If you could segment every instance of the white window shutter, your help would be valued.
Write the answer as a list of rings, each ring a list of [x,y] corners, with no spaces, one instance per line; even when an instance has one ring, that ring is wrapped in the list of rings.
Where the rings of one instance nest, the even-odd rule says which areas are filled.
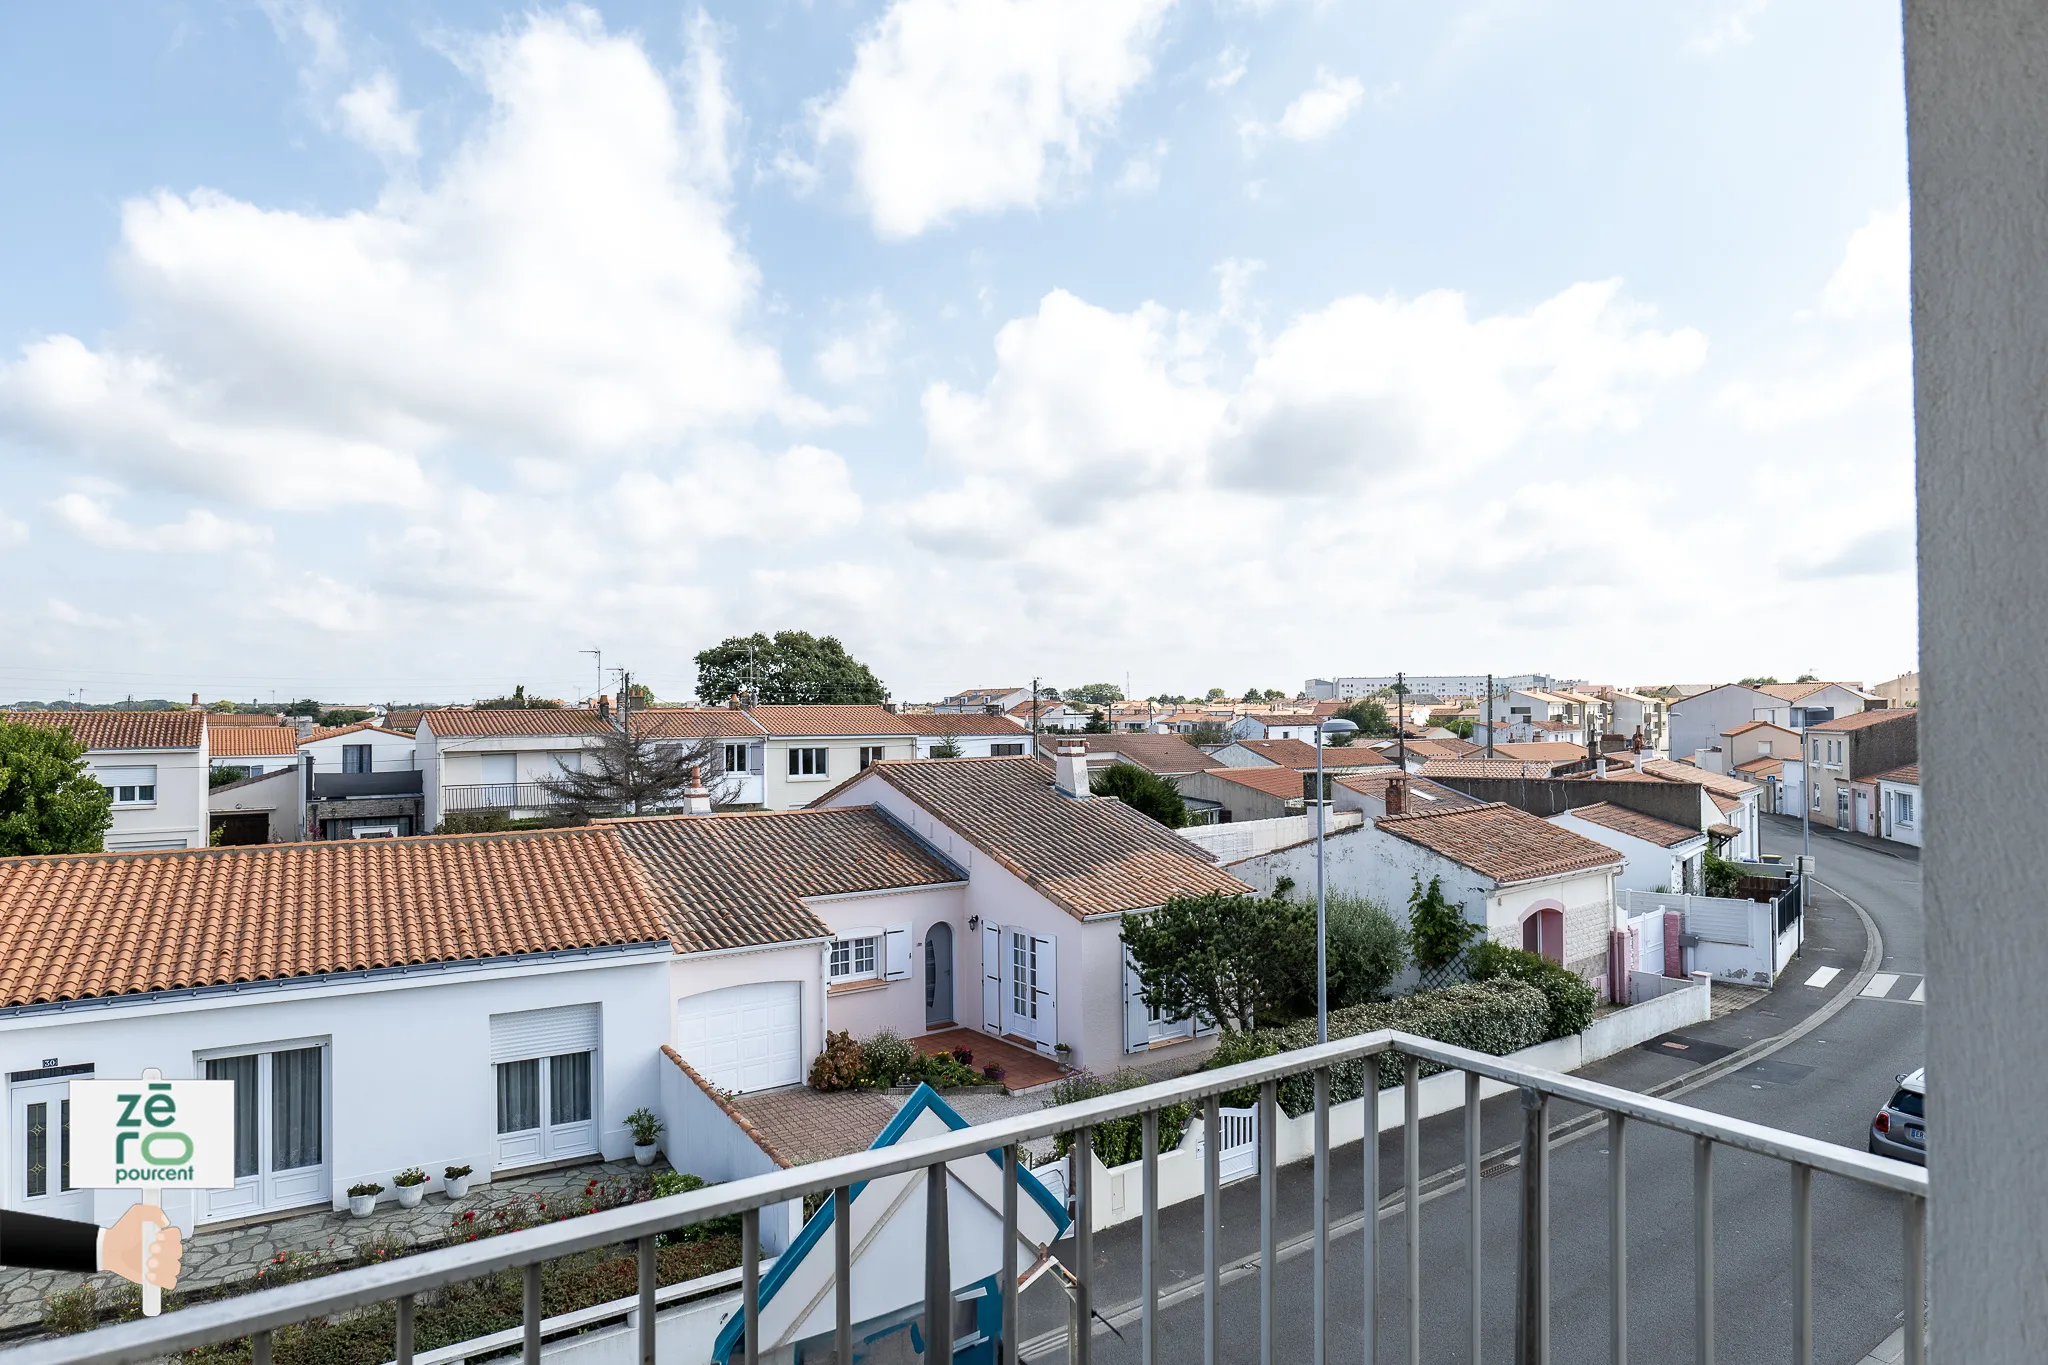
[[[912,926],[900,925],[887,928],[883,933],[884,944],[885,978],[890,979],[907,978],[911,973],[911,942]]]
[[[1142,983],[1127,949],[1124,954],[1124,1028],[1126,1053],[1145,1051],[1149,1044],[1149,1012],[1142,996]]]

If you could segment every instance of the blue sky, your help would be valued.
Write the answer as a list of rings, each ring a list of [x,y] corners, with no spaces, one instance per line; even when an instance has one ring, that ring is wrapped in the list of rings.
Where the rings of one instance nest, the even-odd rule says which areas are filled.
[[[502,6],[156,1],[11,9],[0,20],[0,160],[10,168],[0,230],[0,576],[0,695],[465,698],[523,682],[545,694],[589,690],[593,645],[673,697],[689,693],[694,652],[730,632],[794,627],[838,634],[905,698],[1041,675],[1059,684],[1129,676],[1136,691],[1289,686],[1311,673],[1533,669],[1631,684],[1805,670],[1875,682],[1914,663],[1902,101],[1896,13],[1855,5],[1029,3]]]

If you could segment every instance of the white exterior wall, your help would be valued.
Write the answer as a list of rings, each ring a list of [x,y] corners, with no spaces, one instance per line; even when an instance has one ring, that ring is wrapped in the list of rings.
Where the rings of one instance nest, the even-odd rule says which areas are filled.
[[[994,745],[1019,745],[1018,755],[1028,755],[1030,751],[1031,737],[1028,733],[998,731],[987,735],[955,735],[950,737],[960,750],[962,757],[995,757],[991,750]],[[947,736],[929,735],[917,735],[915,740],[918,758],[931,758],[936,748],[946,742]]]
[[[804,942],[770,947],[674,955],[669,971],[666,1022],[655,1036],[674,1046],[678,1045],[677,1008],[684,999],[733,986],[792,981],[799,986],[799,1016],[802,1022],[800,1059],[805,1069],[823,1048],[825,1020],[824,994],[825,946],[823,942]]]
[[[1547,818],[1549,822],[1620,852],[1627,860],[1615,883],[1615,890],[1678,891],[1686,888],[1685,870],[1686,864],[1701,861],[1709,841],[1704,834],[1668,848],[1618,831],[1568,812]]]
[[[883,747],[885,759],[913,759],[919,756],[918,737],[909,735],[886,736],[772,737],[766,741],[761,801],[765,809],[778,811],[803,808],[860,770],[860,750],[864,747]],[[792,749],[820,747],[828,749],[828,771],[825,775],[790,777],[788,755]]]
[[[344,760],[343,746],[368,744],[372,749],[372,772],[407,771],[415,768],[418,743],[415,737],[373,730],[364,730],[303,743],[299,747],[298,754],[312,756],[315,773],[342,773]]]
[[[1921,786],[1916,783],[1880,781],[1878,785],[1879,791],[1882,837],[1921,848],[1925,816],[1921,803]],[[1913,805],[1913,819],[1909,824],[1894,819],[1895,794],[1903,794],[1911,798]]]
[[[303,837],[305,821],[305,783],[302,775],[294,769],[287,768],[267,774],[261,781],[209,793],[210,814],[266,812],[269,816],[270,842],[291,842]]]
[[[154,847],[196,848],[209,846],[209,775],[211,766],[208,748],[203,739],[198,748],[153,750],[92,750],[85,759],[96,775],[105,769],[147,766],[155,768],[155,802],[114,805],[112,822],[102,841],[107,851]]]
[[[666,1038],[664,976],[670,951],[664,946],[625,956],[417,972],[354,982],[259,984],[238,994],[78,1007],[0,1018],[0,1073],[37,1069],[54,1057],[59,1065],[93,1063],[98,1079],[132,1078],[154,1065],[169,1079],[204,1077],[197,1053],[322,1043],[325,1047],[324,1144],[333,1208],[344,1208],[349,1184],[374,1179],[390,1187],[394,1174],[416,1164],[430,1172],[429,1190],[438,1189],[445,1164],[472,1164],[478,1181],[489,1179],[495,1146],[496,1076],[489,1056],[491,1015],[592,1002],[601,1006],[601,1044],[593,1075],[593,1111],[604,1156],[620,1159],[632,1146],[622,1118],[632,1109],[659,1101],[659,1042]],[[205,1196],[200,1192],[166,1190],[162,1205],[189,1234]],[[105,1224],[134,1200],[128,1192],[93,1193],[93,1218]],[[10,1173],[20,1169],[11,1127],[0,1133],[0,1161]],[[1,1196],[9,1207],[22,1206],[18,1175],[11,1175]]]
[[[1669,710],[1668,753],[1677,757],[1717,745],[1723,732],[1755,719],[1790,729],[1790,705],[1762,692],[1737,686],[1723,687],[1672,703]]]
[[[968,942],[965,886],[957,885],[886,893],[815,898],[807,902],[838,938],[902,927],[908,927],[909,975],[891,980],[886,976],[885,945],[878,944],[878,967],[884,977],[828,988],[826,996],[827,1028],[850,1031],[856,1038],[867,1037],[885,1026],[906,1039],[927,1031],[925,996],[925,941],[933,924],[943,922],[952,930],[955,1022],[968,1027],[980,1026],[979,947]],[[973,1019],[961,1018],[971,992]]]

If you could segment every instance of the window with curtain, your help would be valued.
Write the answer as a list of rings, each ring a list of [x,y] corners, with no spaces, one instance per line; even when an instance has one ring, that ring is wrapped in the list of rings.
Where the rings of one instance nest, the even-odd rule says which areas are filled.
[[[588,1121],[592,1113],[591,1054],[586,1051],[554,1056],[549,1059],[550,1123],[557,1124]]]
[[[211,1080],[229,1080],[234,1082],[234,1174],[237,1179],[257,1174],[259,1166],[258,1129],[258,1056],[252,1055],[211,1059],[205,1063],[206,1077]]]
[[[322,1159],[321,1048],[316,1047],[271,1053],[272,1074],[273,1142],[272,1170],[286,1170],[318,1165]]]
[[[342,746],[343,756],[343,772],[355,774],[372,772],[372,746],[367,744]]]
[[[500,1134],[525,1131],[540,1127],[539,1098],[539,1059],[526,1060],[498,1064],[497,1069],[497,1129]]]

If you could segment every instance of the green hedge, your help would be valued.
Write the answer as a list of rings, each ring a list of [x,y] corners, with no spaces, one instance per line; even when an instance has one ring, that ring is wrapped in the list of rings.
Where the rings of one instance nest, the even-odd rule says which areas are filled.
[[[1578,974],[1536,953],[1491,942],[1480,942],[1467,950],[1466,960],[1470,976],[1475,981],[1505,979],[1523,982],[1540,990],[1546,998],[1548,1012],[1545,1039],[1566,1037],[1585,1031],[1592,1019],[1597,993]]]
[[[1394,1029],[1492,1055],[1504,1055],[1545,1041],[1551,1006],[1539,988],[1507,978],[1459,985],[1330,1012],[1329,1035],[1334,1040],[1383,1029]],[[1204,1069],[1222,1067],[1316,1044],[1316,1024],[1312,1018],[1280,1027],[1226,1035]],[[1355,1099],[1364,1093],[1366,1064],[1364,1058],[1331,1068],[1331,1102]],[[1286,1113],[1295,1117],[1313,1109],[1313,1074],[1305,1073],[1279,1082],[1279,1103]],[[1380,1089],[1402,1084],[1405,1060],[1392,1053],[1378,1057]],[[1246,1107],[1256,1100],[1256,1091],[1248,1090],[1225,1097],[1232,1107]],[[1421,1074],[1429,1075],[1447,1068],[1425,1061]]]

